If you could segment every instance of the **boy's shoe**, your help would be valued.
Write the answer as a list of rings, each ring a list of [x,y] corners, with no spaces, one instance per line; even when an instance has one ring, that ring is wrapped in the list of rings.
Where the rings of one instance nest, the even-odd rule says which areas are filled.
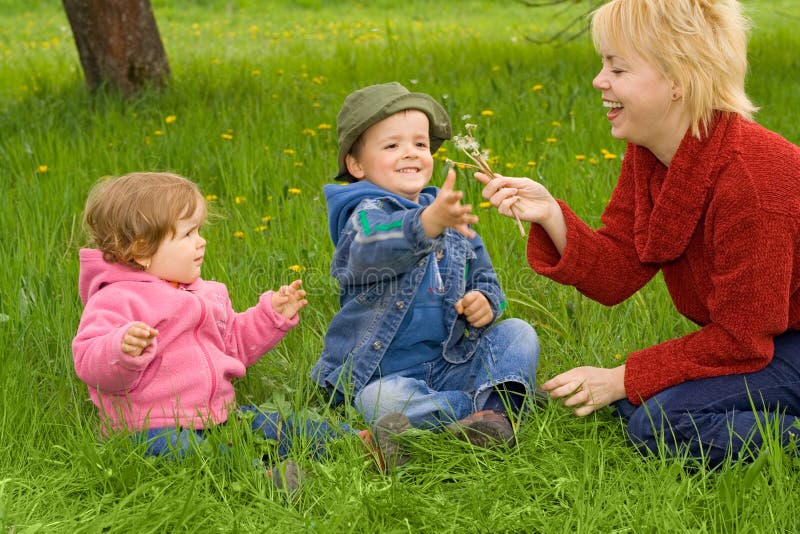
[[[411,423],[403,413],[389,413],[379,418],[373,426],[373,430],[363,430],[359,432],[359,436],[373,456],[380,471],[388,474],[392,469],[408,462],[409,458],[402,453],[400,444],[395,439],[396,435],[411,428]]]
[[[542,408],[546,408],[549,403],[550,403],[551,399],[549,392],[546,391],[537,386],[535,386],[533,390],[533,402],[535,406]]]
[[[404,465],[410,461],[409,456],[403,453],[401,444],[395,437],[401,433],[412,428],[410,421],[406,415],[402,413],[397,412],[386,414],[379,418],[373,426],[373,431],[383,462],[382,468],[384,472],[390,471],[394,468]]]
[[[280,490],[284,490],[290,493],[294,492],[298,490],[305,475],[298,465],[293,460],[285,460],[277,465],[267,469],[267,474],[272,480],[275,487]]]
[[[484,410],[472,414],[460,420],[445,427],[447,431],[459,438],[475,446],[483,448],[492,448],[500,444],[511,446],[515,445],[515,436],[511,423],[506,415],[492,410]]]

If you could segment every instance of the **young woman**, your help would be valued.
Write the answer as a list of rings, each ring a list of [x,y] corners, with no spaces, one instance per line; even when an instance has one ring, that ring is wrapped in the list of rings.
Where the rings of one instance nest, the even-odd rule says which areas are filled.
[[[581,291],[584,295],[609,306],[627,299],[661,270],[677,310],[700,326],[696,332],[630,353],[623,365],[615,368],[576,367],[549,380],[541,386],[581,417],[611,403],[626,422],[631,440],[644,451],[686,452],[713,465],[761,445],[760,425],[775,426],[786,444],[794,447],[800,399],[800,148],[751,121],[756,109],[745,94],[747,20],[734,0],[614,0],[601,7],[592,18],[592,34],[603,64],[592,85],[600,91],[613,137],[628,141],[619,180],[597,230],[590,229],[563,201],[555,200],[543,186],[529,179],[476,176],[486,184],[483,194],[503,214],[532,222],[528,245],[528,262],[537,272]]]

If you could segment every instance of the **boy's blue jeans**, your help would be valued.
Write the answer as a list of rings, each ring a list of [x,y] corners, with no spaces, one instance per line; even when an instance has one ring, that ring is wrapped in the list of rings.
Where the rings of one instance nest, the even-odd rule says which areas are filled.
[[[325,422],[318,422],[310,420],[299,420],[293,417],[282,418],[278,413],[262,411],[254,406],[240,406],[237,411],[246,413],[251,412],[255,414],[251,422],[252,430],[267,439],[274,440],[278,443],[278,454],[282,457],[286,457],[296,439],[302,438],[316,444],[315,455],[319,455],[324,451],[323,444],[333,439],[358,432],[345,424],[334,427]],[[171,427],[148,430],[134,435],[135,442],[146,443],[146,454],[150,456],[162,456],[183,457],[193,448],[206,441],[205,431],[201,429],[191,429]]]
[[[668,455],[686,452],[692,457],[705,460],[709,466],[717,466],[730,455],[735,461],[741,452],[749,450],[755,452],[762,446],[763,440],[759,427],[769,429],[776,428],[783,444],[797,447],[800,428],[794,426],[800,413],[800,331],[789,331],[775,338],[773,360],[764,369],[752,373],[714,377],[684,382],[658,393],[640,406],[635,406],[625,399],[614,403],[617,415],[627,422],[628,437],[643,453],[658,452],[660,445]]]
[[[527,322],[517,319],[508,319],[498,323],[485,332],[474,356],[464,364],[450,364],[441,357],[424,364],[388,375],[369,383],[355,396],[354,405],[368,422],[373,422],[387,413],[403,412],[415,427],[433,429],[458,420],[476,411],[481,410],[496,386],[509,385],[511,389],[520,389],[528,393],[532,393],[539,354],[539,343],[535,330]]]

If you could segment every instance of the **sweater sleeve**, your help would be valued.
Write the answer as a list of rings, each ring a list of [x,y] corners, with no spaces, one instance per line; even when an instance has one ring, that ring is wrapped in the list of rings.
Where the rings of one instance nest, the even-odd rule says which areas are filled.
[[[788,329],[794,264],[797,253],[797,221],[790,216],[754,210],[744,216],[728,213],[712,213],[707,221],[708,231],[705,246],[710,249],[708,255],[712,290],[707,302],[710,321],[698,331],[630,354],[626,362],[625,387],[629,400],[636,404],[662,390],[685,381],[723,375],[753,372],[761,369],[771,361],[774,350],[773,338]],[[742,203],[726,203],[729,212],[742,208]]]
[[[87,302],[76,336],[72,344],[75,371],[79,378],[91,387],[103,392],[117,394],[126,392],[136,387],[143,373],[155,358],[158,342],[157,337],[153,342],[140,356],[131,356],[122,352],[122,339],[133,323],[144,319],[123,295],[111,288]]]
[[[229,314],[232,319],[228,324],[228,329],[226,337],[227,353],[237,358],[247,366],[252,365],[276,345],[286,334],[290,330],[299,323],[299,313],[289,319],[274,310],[271,303],[272,290],[260,295],[258,304],[241,313],[234,313],[229,299],[226,300]]]
[[[573,286],[586,296],[605,305],[614,305],[623,301],[645,285],[658,272],[658,266],[641,263],[636,252],[633,235],[634,227],[634,185],[628,157],[623,162],[621,177],[601,218],[603,226],[595,231],[588,226],[563,202],[559,200],[566,224],[567,232],[566,245],[561,256],[544,230],[537,223],[531,226],[527,248],[528,262],[535,271],[562,284]]]

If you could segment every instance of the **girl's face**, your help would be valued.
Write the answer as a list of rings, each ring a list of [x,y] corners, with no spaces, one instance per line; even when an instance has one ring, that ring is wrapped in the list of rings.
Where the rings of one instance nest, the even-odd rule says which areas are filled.
[[[430,152],[429,131],[429,122],[426,114],[418,110],[407,110],[396,113],[373,125],[364,132],[361,149],[357,158],[349,154],[346,159],[349,171],[356,178],[360,180],[364,179],[391,192],[417,202],[421,191],[429,183],[433,170],[433,158]]]
[[[607,117],[611,124],[611,133],[613,137],[648,148],[661,160],[668,164],[678,147],[688,127],[688,121],[685,117],[680,91],[676,84],[666,78],[652,65],[634,54],[619,50],[604,43],[600,50],[603,66],[593,81],[593,86],[602,92],[603,105],[608,108]]]
[[[204,202],[198,201],[196,209],[190,216],[178,220],[175,226],[176,230],[174,235],[168,233],[161,242],[156,252],[149,260],[149,266],[146,271],[165,280],[185,284],[190,284],[200,277],[205,251],[206,240],[200,236],[199,232],[205,219],[206,212]],[[147,266],[147,260],[139,260],[140,264]]]

